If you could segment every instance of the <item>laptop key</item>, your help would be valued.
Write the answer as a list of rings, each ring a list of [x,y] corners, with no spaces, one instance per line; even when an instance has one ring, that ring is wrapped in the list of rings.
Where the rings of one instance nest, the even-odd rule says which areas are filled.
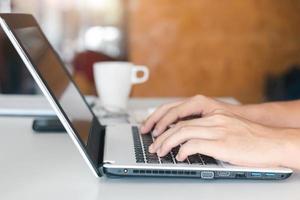
[[[217,161],[213,158],[209,156],[201,155],[200,155],[205,164],[210,164],[217,165]]]
[[[187,159],[183,161],[177,161],[176,159],[176,163],[179,164],[189,164],[188,160]]]
[[[133,141],[134,145],[134,149],[136,161],[138,163],[145,163],[145,160],[143,151],[141,141],[139,136],[138,129],[137,127],[132,127]]]
[[[145,163],[145,162],[144,158],[139,158],[141,159],[136,159],[136,162],[139,163]]]
[[[162,164],[163,163],[174,163],[173,159],[170,153],[169,153],[165,156],[160,158]]]
[[[159,160],[157,159],[147,159],[147,163],[152,164],[159,164]]]
[[[159,163],[159,160],[157,154],[152,154],[148,152],[146,153],[145,153],[147,161],[147,163]]]
[[[172,151],[175,157],[178,153],[180,148],[180,146],[178,146],[174,148],[173,147]]]
[[[142,135],[142,139],[144,147],[145,156],[147,161],[147,163],[159,163],[159,160],[157,154],[153,154],[148,151],[149,147],[153,142],[152,136],[149,134],[145,134],[147,135]]]
[[[190,162],[190,164],[197,164],[202,165],[203,164],[202,160],[199,155],[200,154],[193,154],[195,155],[188,156],[188,158]]]

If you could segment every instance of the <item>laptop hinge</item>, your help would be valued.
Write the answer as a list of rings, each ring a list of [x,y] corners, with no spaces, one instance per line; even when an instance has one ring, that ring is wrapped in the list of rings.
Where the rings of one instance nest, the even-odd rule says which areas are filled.
[[[100,133],[99,144],[98,162],[98,168],[102,168],[102,167],[104,163],[103,164],[104,154],[105,138],[106,131],[106,127],[99,124]]]

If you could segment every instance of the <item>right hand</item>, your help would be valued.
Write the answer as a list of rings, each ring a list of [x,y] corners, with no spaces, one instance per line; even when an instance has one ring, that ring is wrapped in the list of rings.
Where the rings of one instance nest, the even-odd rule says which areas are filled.
[[[149,133],[153,129],[152,136],[156,137],[163,133],[168,127],[170,125],[174,123],[183,118],[190,116],[200,115],[204,117],[208,114],[212,112],[220,109],[225,111],[227,110],[232,112],[236,106],[218,101],[212,98],[200,95],[196,95],[196,96],[180,101],[162,105],[152,114],[148,118],[141,127],[141,133],[144,134]]]

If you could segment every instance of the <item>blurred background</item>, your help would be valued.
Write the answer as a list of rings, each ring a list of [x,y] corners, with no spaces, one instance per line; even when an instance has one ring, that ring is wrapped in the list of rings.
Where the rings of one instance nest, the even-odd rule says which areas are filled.
[[[68,66],[80,88],[86,94],[96,94],[92,72],[92,66],[94,62],[121,60],[149,66],[151,73],[150,80],[144,84],[133,87],[132,96],[145,97],[184,97],[199,94],[214,96],[232,96],[244,103],[254,103],[272,100],[300,99],[300,0],[243,0],[212,1],[206,0],[72,0],[0,0],[0,12],[17,12],[33,14],[39,22],[51,43]],[[0,92],[7,94],[21,93],[32,94],[39,92],[32,79],[17,56],[8,57],[8,52],[15,52],[0,29]]]

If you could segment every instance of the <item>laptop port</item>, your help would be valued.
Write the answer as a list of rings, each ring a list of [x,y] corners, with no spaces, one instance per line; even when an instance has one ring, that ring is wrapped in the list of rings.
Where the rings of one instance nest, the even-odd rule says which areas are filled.
[[[274,173],[265,173],[265,177],[268,178],[276,178],[276,174]]]
[[[139,173],[139,170],[133,170],[133,173]]]
[[[143,174],[145,173],[145,170],[140,170],[140,173]]]
[[[235,177],[239,179],[241,179],[246,178],[246,177],[245,173],[239,172],[241,173],[236,173]]]
[[[159,169],[159,174],[164,174],[164,171],[160,170]]]
[[[151,170],[146,170],[146,171],[147,174],[151,174],[152,173]]]
[[[207,179],[213,179],[214,177],[214,172],[208,171],[204,171],[202,172],[201,172],[200,176],[202,177],[200,178]]]
[[[154,174],[158,174],[158,171],[157,170],[153,170],[152,173]]]
[[[229,177],[230,176],[230,172],[228,171],[220,171],[222,172],[218,172],[218,176],[221,177]]]
[[[256,172],[252,172],[251,175],[251,177],[259,178],[262,177],[262,173]]]

